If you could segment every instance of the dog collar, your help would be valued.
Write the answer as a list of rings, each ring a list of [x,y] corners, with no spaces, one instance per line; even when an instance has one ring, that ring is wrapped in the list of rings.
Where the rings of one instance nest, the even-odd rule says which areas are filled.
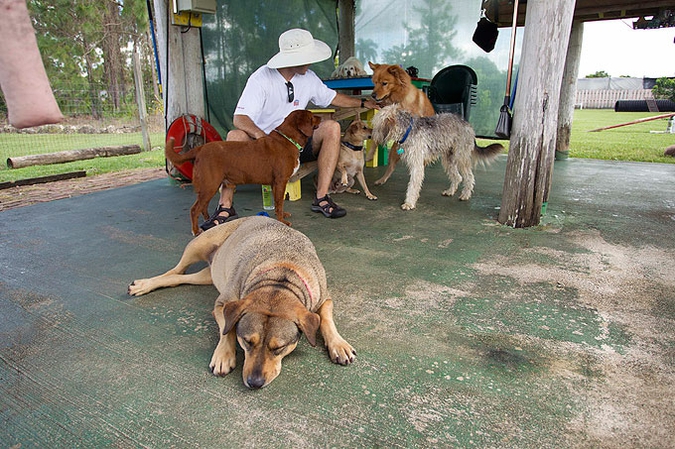
[[[363,146],[357,146],[352,144],[348,142],[342,141],[341,143],[347,147],[348,148],[354,151],[361,151],[363,150]]]
[[[397,150],[397,154],[400,155],[404,154],[404,149],[402,145],[408,138],[411,131],[413,127],[413,119],[411,116],[410,120],[410,124],[406,130],[404,135],[398,143],[399,145],[399,149]]]
[[[287,136],[282,132],[278,129],[274,129],[274,130],[290,142],[301,152],[303,151],[303,146],[291,138]]]
[[[410,123],[407,129],[406,130],[404,135],[398,143],[401,145],[407,140],[411,131],[413,127],[413,119],[411,116],[410,121]]]

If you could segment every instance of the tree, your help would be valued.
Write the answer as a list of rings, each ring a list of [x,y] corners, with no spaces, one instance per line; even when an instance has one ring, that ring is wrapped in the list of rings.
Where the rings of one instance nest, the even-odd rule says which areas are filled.
[[[106,0],[102,2],[94,0],[29,0],[28,5],[46,70],[59,105],[65,114],[80,114],[88,112],[95,118],[100,118],[104,111],[114,113],[122,112],[122,104],[128,104],[129,110],[135,111],[136,104],[128,93],[134,91],[130,87],[133,83],[130,67],[129,47],[141,48],[146,56],[152,54],[145,36],[148,24],[146,7],[144,0]],[[153,70],[153,65],[146,62],[147,71]],[[89,95],[81,95],[84,90]],[[153,79],[149,76],[143,79]]]
[[[385,51],[382,60],[387,61],[392,61],[404,67],[414,66],[419,69],[420,77],[431,77],[451,60],[460,58],[462,53],[458,48],[452,45],[452,41],[457,33],[455,29],[458,17],[451,15],[452,7],[445,0],[421,0],[412,8],[420,16],[420,24],[414,27],[406,23],[404,25],[409,37],[407,44],[395,46]]]
[[[358,39],[356,43],[356,54],[358,59],[365,65],[368,61],[373,62],[377,62],[378,47],[376,43],[371,39]]]
[[[664,77],[657,80],[655,86],[652,90],[654,97],[661,99],[668,99],[675,102],[675,78],[668,78]]]
[[[587,75],[586,78],[609,78],[611,77],[607,72],[603,71],[598,71],[593,74]]]
[[[477,95],[477,104],[481,107],[476,107],[471,110],[470,121],[477,135],[482,136],[492,136],[499,117],[501,107],[503,103],[505,82],[506,73],[498,68],[495,63],[488,58],[482,56],[467,61],[465,64],[474,69],[478,78]],[[517,73],[517,67],[514,67],[514,73]]]

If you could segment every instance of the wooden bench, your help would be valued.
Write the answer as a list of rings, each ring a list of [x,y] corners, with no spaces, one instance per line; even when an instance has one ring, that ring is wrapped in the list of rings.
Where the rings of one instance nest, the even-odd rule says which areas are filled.
[[[301,181],[304,177],[313,173],[317,170],[318,165],[317,161],[312,161],[301,164],[297,172],[288,181],[285,194],[285,198],[291,201],[295,201],[301,198]],[[375,111],[364,108],[340,108],[336,109],[308,109],[313,113],[324,118],[336,120],[343,120],[350,119],[362,113],[367,112],[367,116],[366,120],[370,121]],[[378,149],[375,149],[374,159],[365,164],[369,167],[378,167]],[[366,145],[371,145],[370,140]]]

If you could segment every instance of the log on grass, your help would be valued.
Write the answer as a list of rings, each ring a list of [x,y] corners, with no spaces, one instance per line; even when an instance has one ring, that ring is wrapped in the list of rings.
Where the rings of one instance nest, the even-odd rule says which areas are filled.
[[[22,179],[14,181],[0,182],[0,190],[6,189],[19,186],[23,186],[46,183],[70,179],[86,177],[86,171],[77,171],[60,174],[39,177]]]
[[[11,157],[7,159],[7,164],[8,168],[20,168],[37,165],[45,165],[63,163],[91,159],[98,157],[107,157],[136,154],[140,153],[141,149],[140,145],[125,145],[121,146],[114,146],[84,149],[59,152],[15,157]]]

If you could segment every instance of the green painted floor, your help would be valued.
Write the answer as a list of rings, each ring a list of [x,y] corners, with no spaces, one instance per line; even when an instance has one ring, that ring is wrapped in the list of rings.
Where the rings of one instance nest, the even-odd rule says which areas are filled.
[[[284,362],[281,376],[261,391],[248,391],[242,384],[240,367],[224,379],[212,376],[207,367],[218,335],[210,313],[217,291],[211,286],[182,286],[131,299],[125,292],[131,280],[158,274],[173,266],[190,238],[188,210],[194,199],[193,190],[162,180],[0,212],[0,448],[93,447],[319,448],[502,447],[522,448],[603,447],[675,447],[675,179],[675,165],[568,160],[556,163],[551,198],[541,226],[519,231],[496,223],[505,169],[505,156],[490,167],[477,169],[475,195],[469,203],[439,196],[445,184],[440,166],[430,168],[416,211],[400,211],[408,177],[402,166],[385,187],[372,185],[384,168],[367,169],[366,176],[379,200],[371,203],[364,196],[336,195],[335,200],[349,211],[345,218],[332,221],[310,211],[311,179],[303,180],[303,200],[285,204],[295,228],[311,237],[327,271],[339,331],[358,351],[357,363],[347,367],[332,365],[323,349],[310,347],[304,339]],[[241,215],[254,215],[261,210],[260,186],[241,186],[234,204]]]

